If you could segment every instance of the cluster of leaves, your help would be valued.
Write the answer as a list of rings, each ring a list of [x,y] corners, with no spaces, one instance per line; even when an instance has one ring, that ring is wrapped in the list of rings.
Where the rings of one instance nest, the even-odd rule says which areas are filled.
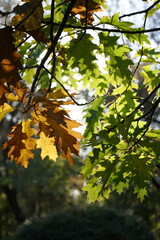
[[[0,29],[2,37],[1,39],[0,84],[1,93],[0,104],[0,121],[4,118],[6,114],[17,110],[20,116],[18,123],[13,126],[11,131],[8,136],[8,141],[3,145],[3,149],[9,149],[8,156],[11,161],[15,160],[17,164],[20,163],[23,167],[28,167],[28,160],[34,158],[33,150],[37,148],[41,148],[41,156],[43,160],[47,155],[51,160],[56,160],[58,156],[58,152],[62,150],[62,156],[68,159],[70,165],[73,163],[72,153],[78,156],[79,146],[77,138],[82,138],[81,134],[78,133],[71,129],[80,126],[80,124],[73,120],[71,120],[66,110],[62,109],[62,105],[74,104],[72,100],[63,100],[68,96],[63,89],[55,90],[55,88],[45,89],[46,88],[41,88],[35,92],[27,87],[25,83],[22,81],[18,71],[21,67],[21,63],[20,61],[21,55],[17,50],[14,43],[17,39],[13,38],[13,30],[9,25],[4,28]],[[42,5],[35,7],[35,1],[29,1],[29,3],[25,3],[20,9],[20,14],[16,14],[12,19],[11,24],[16,25],[21,25],[20,30],[26,32],[26,31],[32,36],[33,31],[37,36],[37,31],[41,34],[37,28],[39,28],[42,17],[41,11],[42,9]],[[34,7],[36,9],[31,16],[30,10]],[[21,24],[21,21],[28,15],[30,16]],[[42,43],[44,40],[42,37]]]
[[[158,115],[160,99],[159,94],[160,85],[158,68],[160,52],[152,48],[147,33],[160,30],[159,28],[146,29],[146,20],[159,10],[160,5],[158,0],[144,10],[122,16],[118,12],[111,16],[106,12],[107,4],[100,0],[52,0],[49,5],[46,1],[27,0],[23,5],[15,7],[11,13],[15,14],[11,21],[10,26],[0,29],[1,33],[0,74],[0,104],[0,119],[4,118],[7,113],[18,111],[20,115],[19,121],[13,128],[3,148],[9,148],[8,157],[26,167],[29,159],[34,157],[33,152],[34,148],[41,148],[41,155],[43,159],[47,156],[54,160],[57,158],[57,152],[61,151],[63,156],[68,159],[71,165],[73,161],[72,154],[78,155],[79,147],[78,139],[82,138],[80,134],[72,130],[80,125],[75,121],[70,119],[66,110],[61,106],[70,104],[85,105],[89,103],[79,104],[75,99],[75,95],[68,92],[67,88],[77,90],[79,85],[91,91],[94,97],[89,106],[85,108],[86,130],[84,136],[86,145],[92,148],[90,155],[85,161],[85,165],[82,171],[88,183],[84,188],[88,193],[90,201],[100,200],[104,197],[108,197],[110,192],[114,190],[120,193],[131,185],[135,186],[134,191],[142,201],[146,194],[152,180],[157,183],[160,151],[159,144],[159,130],[155,130],[155,122],[158,123]],[[144,25],[136,27],[133,22],[125,21],[125,17],[135,16],[139,14],[144,14]],[[99,58],[103,64],[102,68],[99,63]]]

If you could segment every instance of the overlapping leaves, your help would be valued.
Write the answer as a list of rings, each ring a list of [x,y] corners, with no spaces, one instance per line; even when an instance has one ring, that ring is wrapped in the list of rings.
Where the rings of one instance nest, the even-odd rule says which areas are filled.
[[[2,148],[8,149],[8,157],[13,161],[27,167],[29,160],[34,158],[34,150],[40,148],[42,160],[47,157],[55,161],[60,151],[64,158],[68,158],[69,164],[73,163],[73,154],[78,155],[79,149],[79,140],[83,137],[78,132],[74,131],[80,124],[70,119],[68,112],[64,109],[64,105],[73,104],[71,95],[61,89],[57,90],[51,87],[52,80],[61,85],[64,90],[66,85],[78,88],[77,80],[81,81],[83,86],[90,90],[95,99],[85,110],[85,116],[87,127],[84,135],[86,146],[91,148],[91,152],[85,162],[85,166],[82,171],[88,182],[84,188],[87,192],[91,202],[104,197],[108,197],[111,191],[115,190],[120,193],[131,185],[134,186],[134,191],[142,201],[146,194],[156,168],[159,164],[160,149],[159,144],[159,130],[155,130],[154,120],[159,123],[159,119],[156,115],[159,109],[159,72],[156,66],[159,62],[159,52],[151,48],[147,35],[141,32],[142,28],[134,28],[132,22],[126,21],[116,13],[111,16],[100,17],[93,14],[102,10],[102,0],[78,0],[74,2],[74,7],[70,8],[74,1],[52,1],[53,7],[47,6],[46,10],[51,11],[52,19],[47,15],[44,22],[42,1],[25,0],[24,4],[13,9],[12,13],[15,14],[11,22],[14,29],[14,38],[12,26],[0,29],[1,39],[0,50],[0,121],[18,111],[20,115],[18,123],[14,125],[8,136],[8,140]],[[151,10],[147,10],[146,18],[159,8],[159,4]],[[25,33],[34,38],[32,42],[24,40]],[[44,29],[51,42],[46,46],[48,39],[40,27]],[[21,77],[33,86],[26,87]],[[139,47],[135,59],[131,59],[136,50],[139,43]],[[20,76],[21,62],[24,66],[22,72],[26,73]],[[95,40],[91,31],[94,32],[97,30]],[[130,49],[136,41],[136,48]],[[95,17],[98,23],[94,24]],[[113,28],[115,34],[111,33]],[[16,42],[17,49],[13,43]],[[108,25],[112,29],[107,29]],[[17,53],[19,48],[21,53]],[[141,94],[144,90],[145,95]]]
[[[81,134],[72,129],[80,126],[80,124],[73,120],[71,120],[66,110],[65,110],[60,106],[71,103],[73,102],[69,101],[59,100],[59,98],[66,97],[62,90],[54,91],[56,92],[47,93],[47,89],[36,93],[30,98],[31,96],[29,92],[26,93],[27,96],[24,103],[19,108],[22,114],[22,119],[27,119],[21,121],[16,125],[12,129],[11,133],[9,135],[9,140],[4,144],[3,148],[9,148],[8,156],[12,162],[14,160],[22,165],[27,168],[29,159],[34,158],[33,152],[32,151],[37,148],[41,148],[41,156],[43,160],[47,155],[51,160],[56,160],[59,152],[62,152],[62,156],[68,159],[70,166],[73,162],[73,158],[72,154],[78,155],[79,151],[79,143],[77,139],[81,139],[82,138]],[[15,109],[9,106],[11,105],[5,104],[0,115],[1,119],[5,116],[5,114],[14,110]],[[15,95],[14,101],[21,101],[21,99]],[[6,95],[6,98],[10,101],[10,95]],[[31,101],[28,106],[27,101]],[[52,96],[55,96],[53,101]]]

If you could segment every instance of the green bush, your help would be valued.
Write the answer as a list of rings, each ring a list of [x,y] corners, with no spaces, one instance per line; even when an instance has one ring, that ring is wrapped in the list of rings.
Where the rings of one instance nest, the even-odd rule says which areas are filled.
[[[154,239],[146,224],[139,218],[117,212],[117,210],[111,209],[110,210],[104,207],[90,207],[86,209],[72,209],[64,211],[55,211],[48,217],[41,219],[32,219],[30,223],[23,224],[18,230],[14,240],[138,240],[152,240]]]

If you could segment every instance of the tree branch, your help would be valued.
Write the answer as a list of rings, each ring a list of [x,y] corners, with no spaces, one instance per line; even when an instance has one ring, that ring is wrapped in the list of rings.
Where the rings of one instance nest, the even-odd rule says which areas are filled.
[[[44,67],[45,70],[50,74],[52,78],[54,78],[57,83],[61,86],[70,98],[77,106],[84,106],[89,104],[93,102],[94,100],[94,99],[89,102],[80,104],[81,103],[78,103],[68,91],[65,87],[56,77],[52,75],[52,72],[51,72],[47,69]]]
[[[46,61],[52,52],[53,48],[53,46],[55,47],[59,39],[59,37],[60,37],[65,26],[68,19],[70,13],[76,1],[77,0],[71,0],[71,1],[68,6],[65,14],[59,28],[57,33],[54,39],[52,44],[48,49],[47,53],[46,54],[41,61],[41,62],[38,68],[37,69],[35,77],[32,84],[31,91],[32,92],[34,92],[36,84],[38,80],[39,75],[42,68],[43,68]]]
[[[82,25],[78,26],[79,25],[65,24],[67,25],[63,26],[63,30],[65,28],[80,29],[85,31],[86,30],[94,30],[104,32],[115,33],[119,33],[124,34],[122,33],[126,34],[124,33],[133,34],[138,34],[147,33],[151,32],[160,31],[160,28],[143,29],[137,30],[137,29],[130,31],[132,30],[127,30],[113,29],[101,27],[93,26],[80,26]],[[59,26],[61,25],[59,24],[54,22],[53,24]],[[46,22],[45,23],[46,25]]]
[[[160,1],[160,0],[156,1],[156,2],[146,9],[139,11],[128,14],[125,14],[119,17],[119,19],[121,19],[125,17],[128,17],[133,16],[139,14],[147,13],[157,5]]]

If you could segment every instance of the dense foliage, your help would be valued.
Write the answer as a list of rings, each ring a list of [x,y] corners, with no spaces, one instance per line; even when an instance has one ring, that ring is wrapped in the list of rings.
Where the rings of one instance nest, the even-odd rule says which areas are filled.
[[[105,239],[112,240],[112,239],[119,240],[137,240],[135,239],[144,240],[150,240],[154,239],[152,234],[148,229],[148,227],[141,219],[136,217],[123,214],[112,209],[109,210],[103,207],[98,207],[90,208],[92,207],[85,209],[73,209],[69,211],[54,211],[52,215],[43,219],[33,219],[30,223],[22,225],[19,229],[15,237],[15,240],[43,240],[44,238],[47,240],[71,240],[76,238],[78,240],[101,240]]]
[[[42,160],[48,155],[51,160],[56,160],[60,151],[64,158],[68,159],[69,164],[73,164],[73,154],[78,155],[79,151],[79,140],[83,137],[73,129],[81,125],[74,120],[71,120],[65,106],[70,104],[84,107],[86,127],[82,143],[92,151],[85,160],[85,165],[82,171],[87,181],[86,185],[83,189],[88,192],[89,201],[99,200],[109,196],[110,192],[115,190],[119,193],[133,185],[135,192],[142,201],[152,183],[159,185],[160,148],[159,125],[159,106],[160,100],[159,91],[160,87],[159,76],[159,60],[160,52],[152,46],[148,33],[160,30],[156,25],[153,29],[147,27],[147,21],[159,11],[160,1],[153,1],[142,10],[121,16],[118,12],[110,16],[107,7],[107,2],[100,0],[60,0],[45,1],[23,0],[9,12],[0,12],[5,21],[0,30],[1,37],[0,68],[0,111],[1,129],[6,129],[5,134],[2,130],[1,143],[3,161],[10,160],[27,167],[30,159],[34,159],[34,150],[40,148]],[[83,90],[88,90],[90,98],[88,102],[80,102],[81,97],[75,96]],[[143,14],[143,22],[138,23],[127,20],[132,16],[138,16]]]

